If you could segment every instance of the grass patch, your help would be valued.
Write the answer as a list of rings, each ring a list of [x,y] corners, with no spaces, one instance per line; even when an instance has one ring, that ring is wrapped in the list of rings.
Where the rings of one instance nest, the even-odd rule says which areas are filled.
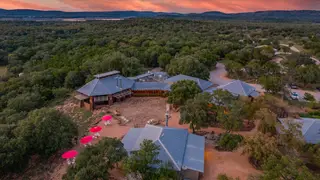
[[[304,113],[300,113],[299,115],[300,117],[309,118],[313,118],[320,119],[320,111],[313,111],[315,112]]]
[[[5,66],[0,66],[0,76],[4,76],[7,72],[7,67]]]

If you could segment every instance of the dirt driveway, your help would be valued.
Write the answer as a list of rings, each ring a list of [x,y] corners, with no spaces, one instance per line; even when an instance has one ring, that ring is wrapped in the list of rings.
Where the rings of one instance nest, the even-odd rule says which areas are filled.
[[[211,144],[206,144],[205,155],[205,171],[204,175],[202,179],[205,180],[216,180],[219,173],[224,173],[235,178],[239,177],[242,180],[246,180],[250,174],[257,174],[262,173],[251,166],[248,160],[248,156],[241,154],[242,150],[240,149],[234,152],[220,152],[213,148]],[[189,129],[190,133],[189,125],[184,124],[182,125],[179,124],[179,118],[180,120],[179,112],[171,112],[170,115],[171,117],[169,121],[169,127]],[[204,128],[200,131],[214,132],[220,134],[226,131],[220,128]],[[255,129],[248,131],[234,132],[245,136],[251,136],[256,133],[257,129]]]
[[[234,152],[220,152],[214,149],[211,145],[207,144],[206,143],[205,156],[205,172],[203,177],[202,180],[216,180],[218,175],[221,174],[226,174],[231,177],[236,178],[240,178],[240,180],[247,180],[247,179],[249,175],[253,175],[260,174],[261,172],[252,167],[252,165],[248,162],[248,158],[246,155],[242,155],[240,149]]]

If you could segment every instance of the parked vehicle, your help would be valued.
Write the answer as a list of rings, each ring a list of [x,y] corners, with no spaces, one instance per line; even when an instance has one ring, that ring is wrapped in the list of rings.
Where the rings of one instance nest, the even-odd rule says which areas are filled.
[[[291,98],[294,100],[298,100],[299,98],[299,94],[295,92],[291,92]]]
[[[298,86],[294,84],[290,84],[290,88],[293,89],[298,89]]]

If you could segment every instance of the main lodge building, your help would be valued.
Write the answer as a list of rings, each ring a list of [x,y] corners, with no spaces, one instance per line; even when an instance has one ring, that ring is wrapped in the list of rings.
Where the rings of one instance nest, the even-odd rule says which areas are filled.
[[[191,80],[197,83],[199,87],[203,92],[207,92],[211,93],[217,89],[223,89],[228,91],[235,95],[244,96],[257,96],[259,95],[254,88],[247,84],[241,81],[237,80],[222,86],[214,87],[212,82],[197,78],[189,76],[183,75],[179,75],[170,77],[164,72],[150,72],[134,77],[125,77],[121,75],[119,71],[113,71],[95,75],[95,79],[84,85],[84,86],[77,90],[78,94],[74,97],[80,101],[80,106],[88,110],[92,110],[100,108],[108,105],[112,105],[114,102],[121,101],[132,96],[165,96],[171,89],[171,85],[176,82],[182,80]]]

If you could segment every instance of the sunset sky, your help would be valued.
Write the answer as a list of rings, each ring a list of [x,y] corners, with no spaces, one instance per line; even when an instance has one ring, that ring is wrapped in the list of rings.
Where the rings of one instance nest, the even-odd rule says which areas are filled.
[[[300,10],[304,9],[311,10],[320,10],[320,0],[0,0],[0,8],[7,9],[28,9],[51,10],[74,11],[102,11],[125,10],[153,11],[170,12],[177,12],[186,13],[193,12],[216,11],[229,12],[227,13],[267,10]]]

